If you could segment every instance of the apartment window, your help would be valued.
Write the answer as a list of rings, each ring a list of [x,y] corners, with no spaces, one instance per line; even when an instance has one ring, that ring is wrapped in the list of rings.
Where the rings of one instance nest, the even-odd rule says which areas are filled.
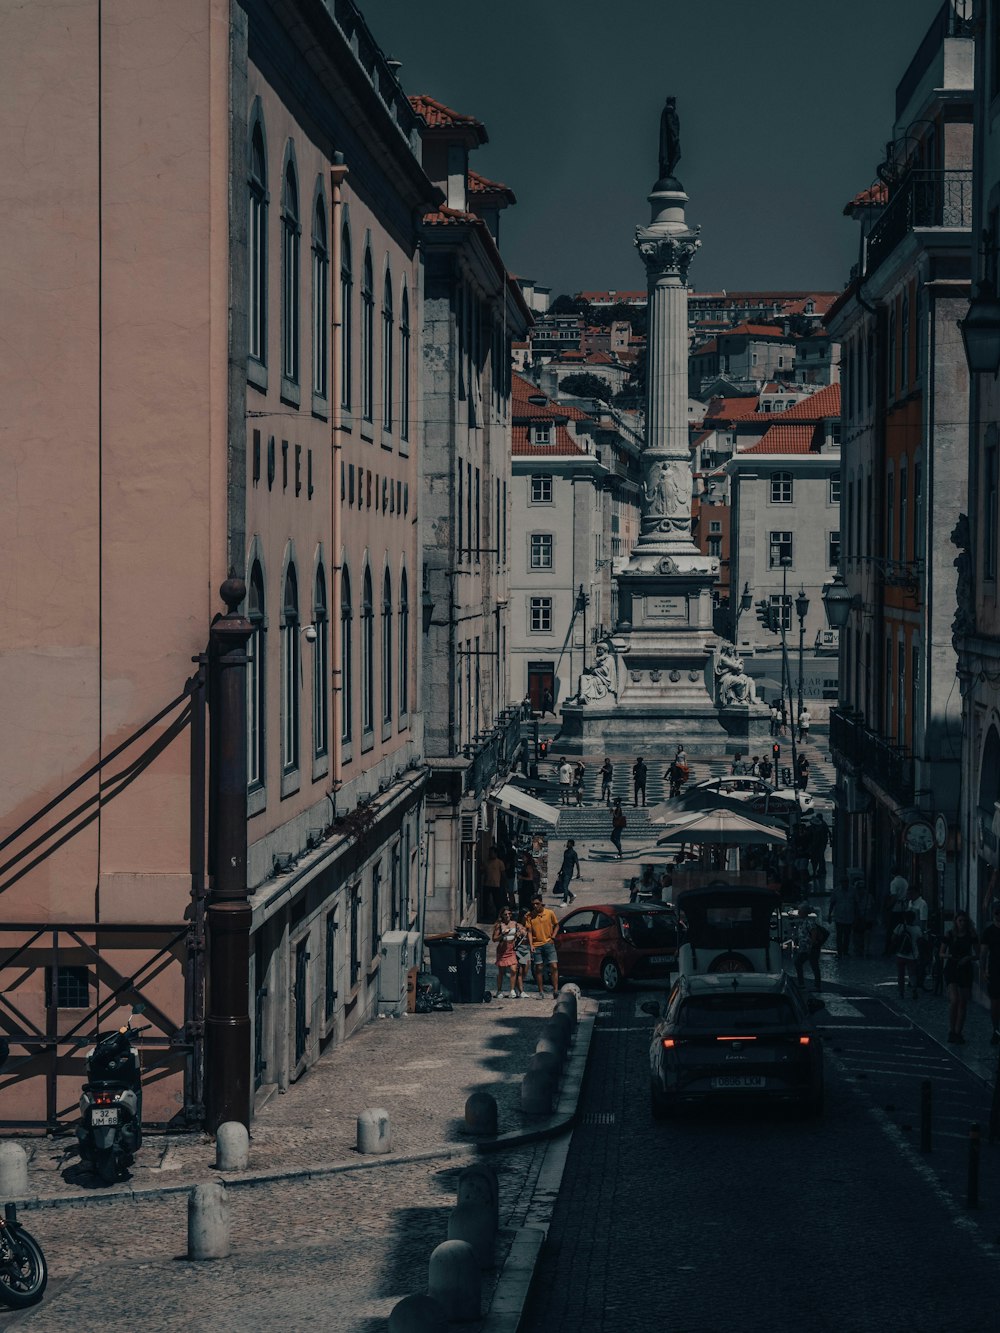
[[[885,539],[885,554],[892,557],[895,528],[895,472],[889,471],[886,478],[886,516]]]
[[[722,524],[720,520],[711,520],[709,524],[709,529],[710,533],[721,533],[722,529]]]
[[[480,563],[482,546],[481,527],[481,477],[480,468],[476,466],[475,473],[475,539],[474,558],[476,563]],[[471,524],[470,526],[470,540],[471,538]]]
[[[45,966],[45,999],[47,1008],[72,1009],[86,1010],[90,1008],[90,983],[88,971],[85,966]]]
[[[313,750],[315,759],[327,754],[329,741],[329,726],[327,682],[328,672],[328,630],[325,571],[320,566],[316,573],[314,608],[314,626],[316,637],[313,646]]]
[[[920,652],[918,643],[914,640],[911,645],[910,700],[910,750],[916,750],[918,709],[920,678]]]
[[[345,220],[341,234],[341,272],[340,276],[341,290],[341,406],[349,411],[352,401],[353,326],[352,307],[353,288],[352,271],[351,240],[349,228]]]
[[[473,538],[473,497],[472,464],[467,462],[465,487],[466,491],[466,529],[467,551],[468,559],[472,560]]]
[[[381,634],[382,664],[382,718],[384,723],[389,724],[392,719],[393,697],[392,606],[391,574],[387,569],[384,573]]]
[[[345,564],[341,574],[341,720],[341,738],[344,743],[350,742],[352,735],[353,695],[353,651],[352,628],[351,582],[348,569]]]
[[[290,160],[286,167],[283,188],[282,211],[282,377],[291,384],[297,384],[299,377],[299,325],[300,311],[299,254],[300,232],[297,183],[294,163]]]
[[[910,303],[908,294],[904,294],[902,299],[900,329],[900,390],[905,390],[909,383],[910,377],[909,368],[910,346]]]
[[[502,563],[505,567],[507,563],[507,533],[508,529],[507,518],[507,483],[504,479],[502,486],[502,511],[501,534],[501,557]]]
[[[384,283],[382,319],[383,331],[382,344],[382,430],[391,430],[393,422],[393,408],[394,368],[393,364],[394,334],[393,299],[390,273],[387,271]]]
[[[986,579],[995,579],[997,574],[997,556],[998,450],[996,444],[990,444],[984,449],[983,543],[983,572]]]
[[[913,546],[915,559],[921,558],[923,547],[923,506],[922,483],[922,468],[920,462],[915,462],[913,470],[913,497],[914,527]]]
[[[265,661],[264,584],[260,565],[256,560],[251,569],[247,600],[248,618],[252,627],[247,646],[247,777],[248,787],[260,786],[264,780],[264,745],[265,729],[264,720],[265,685],[264,668]]]
[[[370,930],[370,957],[374,960],[378,956],[380,945],[381,933],[380,929],[381,921],[381,900],[380,896],[382,872],[382,864],[380,859],[374,865],[372,871],[372,884]]]
[[[407,440],[409,435],[410,393],[410,357],[411,335],[409,320],[409,306],[408,293],[404,286],[402,295],[400,317],[400,392],[399,415],[399,434],[401,439]]]
[[[548,570],[552,568],[553,539],[551,534],[544,533],[540,534],[531,534],[530,541],[530,568],[537,570]]]
[[[297,580],[294,565],[289,565],[285,580],[282,613],[282,769],[286,774],[295,770],[299,767],[299,623]]]
[[[359,886],[353,886],[350,895],[350,980],[352,988],[359,982],[361,968],[360,951],[360,915],[361,899]]]
[[[769,598],[770,605],[777,611],[779,628],[786,632],[791,629],[792,604],[792,596],[788,594],[772,594]]]
[[[829,479],[828,500],[830,504],[839,505],[841,500],[841,480],[840,473],[830,473]]]
[[[839,566],[841,556],[840,537],[840,531],[834,531],[829,533],[828,542],[828,558],[827,562],[829,567],[836,568]]]
[[[550,423],[537,423],[532,428],[532,442],[537,445],[549,445],[552,441],[552,428]]]
[[[405,570],[401,574],[399,608],[399,712],[401,720],[408,714],[409,692],[409,612],[407,576]]]
[[[720,536],[710,536],[708,539],[708,554],[721,559],[722,553],[722,540]]]
[[[337,909],[326,913],[325,924],[325,960],[324,1014],[327,1021],[331,1020],[334,1014],[337,995],[335,984],[335,949],[336,933],[338,929]]]
[[[769,568],[780,568],[786,564],[790,565],[793,558],[793,534],[789,531],[771,531],[769,547]]]
[[[372,732],[374,720],[374,664],[373,593],[370,569],[366,566],[363,578],[361,618],[361,698],[362,728],[363,732]]]
[[[908,472],[905,458],[901,463],[899,479],[899,516],[898,557],[900,561],[906,561],[908,557]]]
[[[317,197],[314,213],[312,245],[313,306],[312,350],[313,372],[312,392],[319,398],[326,399],[328,392],[328,362],[329,348],[328,339],[329,319],[328,315],[329,259],[327,245],[326,213],[322,197]]]
[[[793,480],[791,472],[777,472],[770,475],[770,498],[772,504],[791,504],[793,500]]]
[[[373,420],[374,372],[373,358],[374,312],[373,267],[370,249],[366,248],[363,265],[362,294],[361,363],[362,396],[361,405],[363,418],[369,422]]]
[[[536,597],[529,599],[530,617],[530,628],[532,632],[549,632],[552,628],[552,599],[548,597]]]
[[[889,316],[887,348],[887,387],[890,397],[894,395],[897,382],[897,357],[898,353],[897,338],[897,318],[894,304]]]
[[[248,311],[248,351],[250,356],[262,364],[266,364],[267,218],[267,184],[266,159],[262,127],[259,121],[254,128],[251,145],[248,191],[248,266],[249,270]]]
[[[530,479],[530,488],[531,504],[547,504],[552,502],[552,476],[548,474],[533,474]]]

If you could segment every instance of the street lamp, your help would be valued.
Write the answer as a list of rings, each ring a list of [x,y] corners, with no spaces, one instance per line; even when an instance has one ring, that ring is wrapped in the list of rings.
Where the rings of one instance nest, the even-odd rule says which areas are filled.
[[[995,274],[997,247],[989,231],[983,230],[981,251],[985,259],[985,275],[979,280],[977,293],[970,303],[965,319],[958,322],[969,367],[971,373],[997,373],[1000,368],[1000,306],[995,285]]]
[[[583,615],[583,671],[587,671],[587,623],[586,612],[589,602],[589,598],[585,593],[583,584],[581,584],[576,598],[575,607],[575,613]]]
[[[805,622],[809,609],[809,599],[804,590],[804,586],[800,585],[800,592],[795,599],[795,608],[799,623],[798,704],[798,712],[800,716],[803,709],[803,667],[804,645]]]
[[[861,603],[859,595],[851,593],[844,580],[842,574],[838,571],[834,579],[823,586],[822,598],[829,626],[833,629],[840,630],[846,627],[851,613]]]

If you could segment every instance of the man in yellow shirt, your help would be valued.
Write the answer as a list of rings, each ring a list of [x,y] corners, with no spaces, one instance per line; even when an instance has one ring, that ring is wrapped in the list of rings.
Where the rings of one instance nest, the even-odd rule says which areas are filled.
[[[558,996],[558,967],[556,950],[553,938],[558,925],[558,919],[552,910],[544,907],[542,897],[535,896],[526,919],[526,926],[532,951],[531,960],[538,991],[538,998],[544,998],[544,966],[548,965],[551,976],[553,997]]]

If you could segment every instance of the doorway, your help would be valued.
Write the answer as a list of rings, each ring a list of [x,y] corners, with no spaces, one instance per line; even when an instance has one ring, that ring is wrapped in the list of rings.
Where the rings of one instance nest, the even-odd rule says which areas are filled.
[[[532,711],[538,713],[542,713],[547,691],[553,702],[551,706],[554,707],[555,689],[554,662],[550,661],[529,661],[527,669],[527,691]]]

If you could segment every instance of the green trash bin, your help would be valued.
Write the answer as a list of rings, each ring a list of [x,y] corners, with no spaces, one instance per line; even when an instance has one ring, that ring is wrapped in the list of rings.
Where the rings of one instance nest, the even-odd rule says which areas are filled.
[[[439,980],[454,1003],[480,1003],[485,999],[486,981],[486,954],[490,936],[473,927],[463,927],[456,931],[445,935],[425,938],[430,958],[430,970]]]

